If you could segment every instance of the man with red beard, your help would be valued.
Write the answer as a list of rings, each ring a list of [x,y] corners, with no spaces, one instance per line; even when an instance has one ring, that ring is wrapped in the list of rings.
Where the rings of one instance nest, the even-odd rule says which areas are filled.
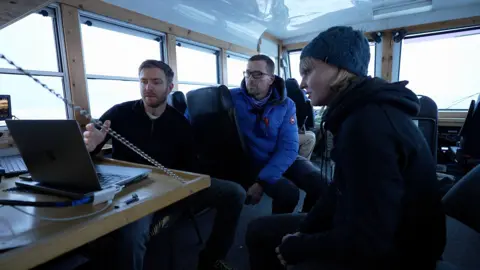
[[[140,88],[142,99],[138,100],[125,102],[114,106],[102,115],[100,119],[106,127],[110,127],[164,166],[174,169],[195,172],[199,172],[194,144],[192,128],[186,118],[171,106],[167,105],[167,97],[172,90],[174,73],[170,67],[162,61],[146,60],[139,67]],[[231,269],[223,262],[234,239],[237,223],[246,197],[245,190],[236,183],[212,178],[210,187],[187,199],[197,205],[215,208],[217,211],[211,235],[200,255],[198,269]],[[117,244],[112,246],[114,257],[110,263],[115,265],[114,269],[142,269],[150,227],[157,219],[165,215],[163,211],[149,215],[114,232]],[[102,147],[110,138],[104,127],[100,130],[89,124],[83,136],[88,150],[93,154],[98,153]],[[112,140],[112,158],[137,163],[147,163],[145,159],[116,140]],[[170,207],[177,214],[183,210],[184,201]]]

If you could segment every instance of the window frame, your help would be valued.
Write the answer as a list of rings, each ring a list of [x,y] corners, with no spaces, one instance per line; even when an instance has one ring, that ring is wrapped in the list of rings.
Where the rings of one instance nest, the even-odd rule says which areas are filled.
[[[374,63],[373,72],[373,76],[371,77],[375,77],[377,73],[377,53],[378,51],[377,44],[376,42],[372,40],[368,40],[369,46],[369,50],[372,45],[374,48],[374,56],[370,55],[370,60],[371,62],[373,58],[373,65]],[[368,66],[367,69],[368,71]]]
[[[478,31],[480,36],[480,25],[476,25],[472,26],[458,27],[439,30],[431,31],[417,32],[408,34],[403,38],[401,42],[395,43],[397,47],[394,47],[394,62],[398,63],[392,67],[392,74],[396,75],[395,81],[398,81],[400,77],[401,61],[403,43],[405,40],[429,37],[434,36],[441,36],[458,33],[470,31]],[[438,108],[439,115],[439,119],[448,119],[465,118],[464,116],[467,112],[469,108],[463,109],[442,109]],[[441,37],[437,39],[442,39]]]
[[[196,51],[211,53],[215,55],[216,59],[215,64],[216,62],[216,83],[214,84],[201,82],[189,81],[184,81],[178,80],[178,75],[176,73],[177,79],[177,89],[179,84],[188,85],[199,85],[207,87],[210,86],[219,86],[221,81],[221,75],[222,77],[221,70],[221,49],[216,47],[189,40],[182,38],[177,38],[175,46],[188,48],[194,50],[198,50]],[[178,66],[179,64],[177,59],[177,72],[178,74]],[[177,58],[178,60],[178,50],[176,50]],[[176,90],[179,91],[181,90]]]
[[[278,57],[274,57],[270,55],[266,55],[269,56],[271,58],[274,63],[274,74],[275,76],[279,76],[279,64],[280,64],[278,59],[279,59]]]
[[[226,57],[227,59],[230,58],[235,59],[235,58],[240,60],[244,60],[248,62],[251,56],[241,54],[232,52],[231,51],[227,51],[226,53]],[[238,85],[231,84],[231,83],[229,80],[228,83],[227,87],[230,88],[235,88],[240,86]],[[227,78],[228,76],[228,71],[229,73],[228,66],[228,60],[226,61],[227,71]]]
[[[459,33],[469,31],[479,31],[480,33],[480,25],[475,26],[461,27],[442,30],[431,31],[425,32],[421,32],[409,34],[407,34],[403,40],[404,40],[427,37],[432,36],[441,36],[451,34]]]
[[[166,34],[161,32],[138,26],[133,24],[127,23],[100,15],[85,11],[79,11],[79,28],[83,24],[88,25],[87,21],[91,22],[92,26],[104,29],[134,36],[154,40],[159,42],[159,48],[162,61],[168,64],[166,48]],[[85,69],[85,73],[87,84],[89,79],[98,80],[132,81],[138,82],[138,77],[113,76],[109,75],[90,74]]]
[[[81,28],[83,24],[88,26],[97,27],[104,30],[111,31],[141,38],[143,38],[158,42],[158,48],[162,61],[168,64],[166,34],[164,33],[111,18],[101,15],[81,10],[79,10],[79,27]],[[138,76],[134,77],[109,75],[105,75],[88,73],[85,68],[85,77],[87,96],[89,96],[88,100],[89,104],[90,112],[92,112],[89,88],[89,81],[99,81],[122,82],[134,82],[139,83],[139,79]],[[91,25],[86,24],[88,21],[92,23]],[[85,54],[83,57],[83,61],[85,61]],[[83,35],[81,34],[83,39]],[[82,49],[83,51],[83,44]]]
[[[52,30],[53,32],[57,56],[57,64],[59,71],[55,72],[51,71],[47,71],[27,69],[24,70],[33,76],[54,77],[62,79],[63,90],[63,96],[66,100],[71,101],[72,97],[70,86],[68,71],[65,42],[63,30],[62,15],[59,4],[55,3],[52,3],[35,12],[30,13],[28,16],[35,13],[47,17],[51,17],[52,21]],[[25,76],[24,74],[12,66],[11,68],[0,68],[0,74],[11,75]],[[66,119],[74,119],[74,109],[66,104],[64,104]],[[1,125],[0,130],[8,130],[7,125]],[[43,12],[47,12],[46,16]],[[52,90],[58,91],[58,89],[54,89]]]
[[[288,53],[288,66],[290,77],[290,78],[294,78],[292,76],[291,63],[291,59],[290,57],[291,53],[300,52],[303,50],[301,49],[295,49],[293,50],[289,50]],[[302,82],[297,82],[300,83]]]

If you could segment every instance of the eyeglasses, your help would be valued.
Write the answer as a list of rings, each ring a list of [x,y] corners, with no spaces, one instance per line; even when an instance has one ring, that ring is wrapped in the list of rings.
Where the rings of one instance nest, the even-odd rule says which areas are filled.
[[[244,71],[243,74],[245,78],[249,78],[251,76],[255,79],[259,79],[266,75],[268,76],[272,76],[270,74],[264,73],[260,71]]]

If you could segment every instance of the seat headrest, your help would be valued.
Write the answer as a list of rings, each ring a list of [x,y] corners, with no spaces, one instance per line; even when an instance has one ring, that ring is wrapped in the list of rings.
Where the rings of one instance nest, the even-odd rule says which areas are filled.
[[[202,88],[190,91],[187,94],[187,102],[189,109],[189,113],[193,121],[194,115],[201,115],[215,113],[225,111],[234,108],[234,106],[230,91],[226,86],[222,85],[216,86]]]
[[[422,118],[429,118],[437,120],[438,118],[438,108],[435,101],[429,97],[427,96],[418,96],[420,104],[420,110],[417,116],[417,117]]]
[[[445,211],[448,216],[454,218],[480,233],[480,165],[478,165],[469,172],[452,187],[445,195],[442,200],[444,205]]]
[[[167,103],[178,111],[183,114],[185,113],[187,107],[186,98],[184,93],[180,91],[174,91],[169,94],[167,98]]]
[[[302,89],[300,87],[298,83],[295,79],[291,78],[285,81],[285,84],[287,92],[287,96],[294,101],[297,107],[300,107],[304,105],[306,100],[306,95]]]
[[[192,126],[197,147],[201,166],[206,174],[221,179],[227,179],[238,182],[254,180],[256,176],[250,175],[249,166],[249,160],[246,156],[246,149],[239,131],[237,125],[235,114],[235,109],[230,90],[226,86],[222,86],[207,87],[191,91],[186,94],[189,113],[189,119]]]
[[[298,81],[294,78],[290,78],[285,80],[285,84],[286,88],[300,88]]]

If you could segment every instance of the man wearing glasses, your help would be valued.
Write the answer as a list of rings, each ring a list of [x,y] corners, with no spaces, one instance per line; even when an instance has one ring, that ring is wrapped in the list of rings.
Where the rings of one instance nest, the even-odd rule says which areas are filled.
[[[305,175],[316,169],[308,161],[298,156],[299,142],[295,103],[286,94],[284,79],[274,75],[275,65],[271,58],[265,55],[255,55],[249,59],[240,88],[231,89],[232,96],[236,109],[238,125],[247,145],[254,169],[258,172],[256,182],[247,184],[247,203],[257,204],[261,199],[264,192],[273,199],[272,206],[272,213],[276,214],[293,212],[299,200],[299,187],[308,193],[304,203],[303,212],[308,212],[319,196],[322,184]]]

